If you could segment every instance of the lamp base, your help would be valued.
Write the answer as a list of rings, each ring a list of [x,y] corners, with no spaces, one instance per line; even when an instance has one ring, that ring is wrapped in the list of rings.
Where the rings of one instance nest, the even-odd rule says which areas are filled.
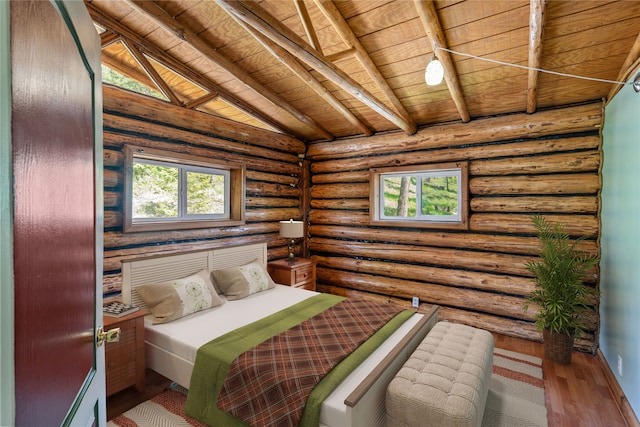
[[[290,239],[288,243],[288,263],[291,264],[295,263],[296,259],[295,258],[295,241],[294,239]]]

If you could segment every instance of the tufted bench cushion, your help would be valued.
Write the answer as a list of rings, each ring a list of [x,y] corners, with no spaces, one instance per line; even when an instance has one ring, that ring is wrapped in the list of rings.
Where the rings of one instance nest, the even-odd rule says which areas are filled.
[[[487,331],[468,326],[439,321],[421,343],[388,385],[386,397],[387,427],[400,427],[434,426],[443,427],[476,426],[481,425],[492,372],[494,340],[492,334]]]

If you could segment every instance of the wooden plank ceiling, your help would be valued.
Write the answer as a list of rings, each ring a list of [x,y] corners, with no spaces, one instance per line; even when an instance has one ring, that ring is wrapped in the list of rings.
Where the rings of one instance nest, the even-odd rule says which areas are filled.
[[[482,117],[542,109],[610,98],[621,86],[617,84],[539,72],[460,55],[449,50],[517,65],[612,81],[627,81],[640,62],[640,1],[510,0],[441,0],[435,2],[419,0],[227,0],[205,1],[183,0],[85,0],[102,38],[104,65],[161,92],[170,103],[266,129],[289,134],[307,142],[366,136],[393,130],[413,134],[419,127],[444,122],[466,122]],[[425,69],[435,51],[445,67],[445,81],[437,86],[426,86],[424,76]]]

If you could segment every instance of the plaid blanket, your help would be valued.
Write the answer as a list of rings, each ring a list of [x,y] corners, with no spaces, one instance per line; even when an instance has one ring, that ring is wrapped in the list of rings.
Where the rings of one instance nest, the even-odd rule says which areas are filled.
[[[335,305],[296,326],[274,336],[236,358],[232,363],[217,400],[217,407],[252,426],[297,426],[301,418],[307,397],[318,382],[337,364],[401,311],[392,305],[383,305],[357,298],[349,298]]]

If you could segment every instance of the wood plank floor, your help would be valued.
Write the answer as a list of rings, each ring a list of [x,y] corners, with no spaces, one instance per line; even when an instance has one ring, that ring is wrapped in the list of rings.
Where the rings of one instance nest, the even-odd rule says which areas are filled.
[[[597,357],[579,352],[574,352],[571,365],[561,366],[547,360],[543,361],[543,371],[546,395],[546,404],[548,413],[549,427],[603,426],[610,427],[623,427],[627,426],[617,407]],[[130,388],[107,398],[107,417],[110,419],[164,390],[170,384],[169,380],[150,370],[146,370],[146,388],[143,394]],[[543,358],[543,347],[541,343],[494,334],[496,347],[518,352]]]
[[[596,356],[580,352],[573,352],[571,364],[567,366],[558,365],[548,360],[543,360],[543,372],[549,427],[603,426],[612,427],[626,427],[627,425],[618,408],[607,382],[606,377]],[[543,344],[526,340],[494,334],[496,347],[544,358]]]

